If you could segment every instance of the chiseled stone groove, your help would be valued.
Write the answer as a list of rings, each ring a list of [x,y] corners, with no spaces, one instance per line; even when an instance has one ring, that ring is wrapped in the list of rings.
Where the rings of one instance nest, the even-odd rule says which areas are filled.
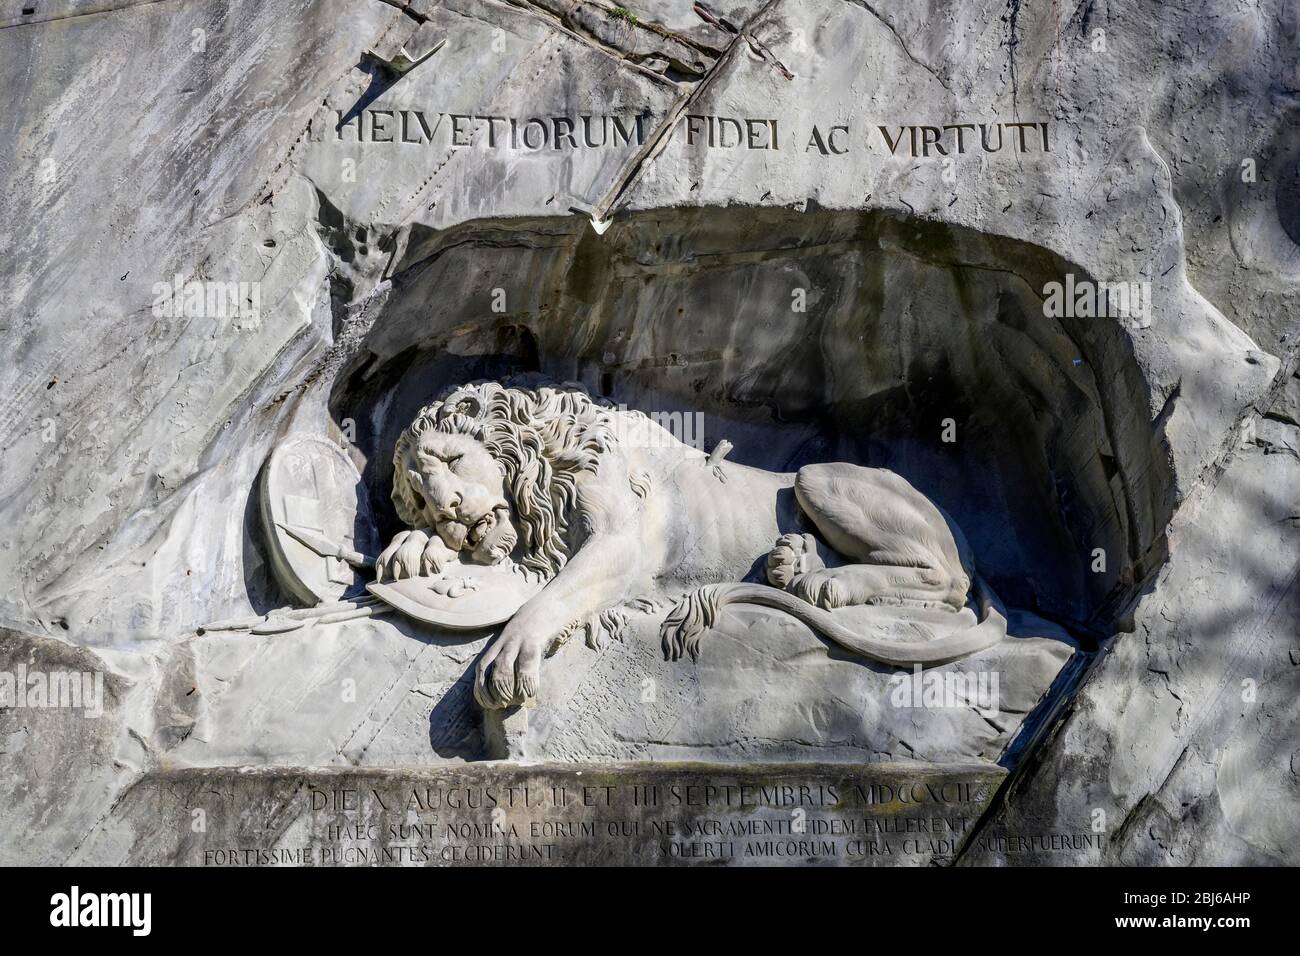
[[[27,2],[15,2],[10,5],[18,10],[18,14],[0,18],[0,30],[21,26],[34,25],[98,14],[116,12],[136,7],[156,4],[164,0],[52,0],[27,0]],[[22,11],[31,8],[34,12],[24,16]]]
[[[892,34],[898,46],[907,59],[924,69],[938,81],[947,91],[952,92],[950,84],[931,66],[915,56],[901,36],[892,22],[884,17],[873,5],[865,0],[848,0],[848,2],[865,10],[869,13]]]
[[[692,82],[704,76],[719,51],[692,39],[676,34],[658,24],[634,19],[620,19],[618,27],[613,27],[612,8],[585,0],[503,0],[508,4],[545,20],[563,32],[662,80]],[[421,23],[430,21],[429,4],[418,0],[383,0]],[[666,76],[670,70],[676,76]]]
[[[637,182],[646,163],[652,161],[666,146],[672,133],[687,110],[711,88],[714,80],[724,72],[734,56],[739,41],[752,42],[751,27],[759,22],[781,0],[770,0],[735,34],[726,48],[691,92],[681,99],[657,130],[653,132],[646,143],[628,162],[626,172],[621,172],[606,198],[592,209],[593,219],[603,220],[618,202]],[[788,72],[778,63],[786,78],[790,78]]]

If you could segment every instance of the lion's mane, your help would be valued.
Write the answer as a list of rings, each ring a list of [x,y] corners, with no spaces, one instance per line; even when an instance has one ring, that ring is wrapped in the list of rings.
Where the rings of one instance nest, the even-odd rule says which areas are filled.
[[[600,458],[616,444],[611,413],[579,386],[507,387],[489,380],[459,387],[423,408],[397,441],[394,453],[393,501],[400,519],[413,528],[422,524],[417,486],[422,437],[431,432],[469,435],[484,444],[502,469],[521,537],[523,567],[549,581],[570,558],[569,519],[575,506],[578,476],[596,471]]]

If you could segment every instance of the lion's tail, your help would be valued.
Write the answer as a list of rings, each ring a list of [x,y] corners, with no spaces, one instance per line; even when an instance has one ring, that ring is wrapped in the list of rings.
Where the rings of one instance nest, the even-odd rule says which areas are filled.
[[[705,585],[686,597],[669,614],[661,627],[662,645],[666,659],[677,660],[687,653],[696,661],[704,634],[715,624],[722,608],[729,604],[744,603],[765,606],[783,611],[849,650],[876,661],[897,666],[934,665],[950,662],[993,646],[1006,637],[1006,620],[996,607],[986,585],[977,576],[976,584],[981,616],[977,624],[932,640],[899,641],[885,640],[857,633],[847,628],[829,612],[783,590],[762,584],[728,583]]]

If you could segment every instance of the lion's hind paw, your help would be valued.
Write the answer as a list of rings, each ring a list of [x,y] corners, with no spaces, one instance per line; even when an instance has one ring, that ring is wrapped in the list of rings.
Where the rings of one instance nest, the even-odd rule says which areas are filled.
[[[843,579],[838,569],[834,570],[823,569],[799,575],[792,584],[790,590],[798,596],[809,603],[827,610],[832,610],[855,603],[851,590]]]

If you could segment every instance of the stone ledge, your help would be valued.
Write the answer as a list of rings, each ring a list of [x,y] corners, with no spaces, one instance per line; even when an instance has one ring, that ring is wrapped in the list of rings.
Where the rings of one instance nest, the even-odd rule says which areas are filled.
[[[951,862],[989,804],[1006,772],[985,766],[762,764],[742,766],[702,763],[673,763],[650,766],[611,765],[606,767],[477,765],[432,770],[211,768],[150,773],[129,789],[82,845],[75,861],[81,864],[235,866],[250,865],[646,865],[711,864],[926,865]]]

